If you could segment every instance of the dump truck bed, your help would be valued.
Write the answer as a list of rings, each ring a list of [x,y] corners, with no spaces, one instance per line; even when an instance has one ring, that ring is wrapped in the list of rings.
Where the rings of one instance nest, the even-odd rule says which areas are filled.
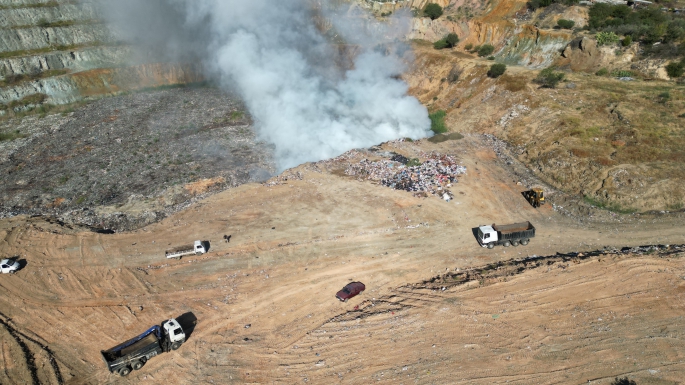
[[[506,225],[499,225],[493,224],[492,227],[494,230],[499,232],[503,234],[514,232],[530,230],[534,228],[532,224],[528,221],[526,222],[517,223]]]
[[[113,361],[118,358],[123,357],[131,353],[150,345],[154,344],[158,344],[158,340],[157,336],[153,332],[147,336],[136,342],[131,345],[119,350],[110,349],[102,352],[103,356],[105,356],[108,361]]]

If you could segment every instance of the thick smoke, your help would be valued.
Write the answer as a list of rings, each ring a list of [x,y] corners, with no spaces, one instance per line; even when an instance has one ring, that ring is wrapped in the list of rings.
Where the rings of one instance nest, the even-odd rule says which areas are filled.
[[[427,111],[415,98],[407,96],[408,86],[397,77],[405,68],[400,56],[405,54],[399,41],[404,23],[400,16],[387,25],[375,21],[358,8],[332,6],[341,0],[119,0],[102,3],[106,11],[127,39],[150,47],[150,51],[163,55],[159,60],[187,60],[191,57],[200,58],[209,75],[227,89],[240,94],[254,119],[259,138],[274,144],[279,167],[283,169],[305,162],[333,157],[353,148],[367,147],[381,142],[403,137],[416,139],[430,135]],[[347,70],[342,63],[349,56],[350,46],[341,44],[354,44],[354,62]]]

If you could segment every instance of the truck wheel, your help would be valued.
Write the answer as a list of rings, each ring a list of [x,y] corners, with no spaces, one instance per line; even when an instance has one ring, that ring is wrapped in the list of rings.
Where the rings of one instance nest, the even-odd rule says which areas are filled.
[[[519,241],[518,240],[514,240],[510,243],[514,246],[518,246],[519,245]]]
[[[505,241],[503,244],[504,247],[508,247],[512,244],[508,241]]]
[[[177,350],[181,345],[181,343],[179,342],[175,342],[171,345],[171,349],[173,350]]]
[[[134,362],[132,366],[133,370],[137,370],[141,369],[144,365],[144,362],[142,360]]]
[[[524,239],[522,240],[521,241],[521,245],[525,245],[524,246],[528,244],[529,242],[529,240],[528,239]]]
[[[131,368],[127,366],[125,366],[118,371],[119,375],[123,377],[129,375],[131,372]]]
[[[493,249],[494,247],[494,243],[488,243],[487,248],[489,249]]]

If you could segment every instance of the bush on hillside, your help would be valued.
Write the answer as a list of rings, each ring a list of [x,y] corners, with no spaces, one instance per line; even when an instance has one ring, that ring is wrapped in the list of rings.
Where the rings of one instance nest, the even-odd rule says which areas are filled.
[[[628,377],[623,377],[625,378],[615,378],[614,381],[611,382],[611,385],[637,385],[637,383],[633,380],[628,379]]]
[[[678,78],[682,76],[685,71],[685,63],[681,62],[672,62],[668,64],[665,68],[668,76],[673,79],[674,78]]]
[[[560,19],[557,21],[557,25],[561,28],[566,29],[572,29],[574,26],[576,21],[564,19]]]
[[[441,6],[432,2],[425,7],[424,11],[424,15],[425,15],[429,17],[433,20],[434,20],[438,18],[443,14],[443,10]]]
[[[473,44],[469,43],[464,46],[464,48],[465,50],[470,51],[473,49]]]
[[[485,45],[480,46],[477,51],[478,51],[478,56],[483,57],[489,56],[490,54],[494,52],[494,46],[493,46],[489,44],[485,44]]]
[[[434,48],[435,49],[440,50],[448,47],[448,44],[444,38],[434,42],[433,46]]]
[[[453,48],[459,42],[459,38],[457,34],[453,33],[451,33],[439,40],[434,43],[434,48],[436,49]]]
[[[619,41],[620,39],[618,35],[617,35],[613,32],[599,32],[596,36],[596,40],[598,45],[606,45],[615,43]]]
[[[589,10],[588,28],[600,32],[611,32],[619,35],[630,36],[631,41],[638,41],[648,47],[658,42],[674,45],[685,43],[685,19],[680,15],[664,12],[655,7],[633,9],[625,5],[613,5],[605,3],[595,3]],[[653,51],[648,54],[657,55],[665,51]]]
[[[527,3],[528,9],[535,10],[539,8],[546,7],[554,3],[558,3],[563,4],[569,6],[579,3],[579,0],[531,0]]]
[[[431,121],[431,129],[435,134],[439,134],[447,132],[447,130],[444,119],[445,119],[446,113],[444,110],[438,110],[428,115]]]
[[[632,43],[632,38],[629,34],[628,36],[625,36],[621,41],[622,46],[626,47],[631,45]]]
[[[607,68],[602,68],[596,72],[595,75],[600,76],[606,76],[610,73],[609,72]]]
[[[491,66],[489,71],[488,72],[488,76],[492,78],[496,78],[504,74],[506,70],[506,65],[501,63],[496,63]]]
[[[538,75],[534,80],[534,82],[540,85],[545,88],[555,88],[558,84],[560,82],[565,78],[565,74],[561,72],[555,72],[555,67],[551,66],[541,71]]]
[[[450,47],[454,47],[459,42],[459,38],[457,34],[453,33],[449,33],[445,38]]]

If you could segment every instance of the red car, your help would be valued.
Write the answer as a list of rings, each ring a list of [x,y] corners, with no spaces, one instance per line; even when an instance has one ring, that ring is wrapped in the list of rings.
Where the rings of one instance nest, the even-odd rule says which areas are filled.
[[[347,284],[343,289],[336,293],[336,297],[340,300],[344,302],[353,297],[357,295],[365,290],[365,285],[360,282],[352,282]]]

